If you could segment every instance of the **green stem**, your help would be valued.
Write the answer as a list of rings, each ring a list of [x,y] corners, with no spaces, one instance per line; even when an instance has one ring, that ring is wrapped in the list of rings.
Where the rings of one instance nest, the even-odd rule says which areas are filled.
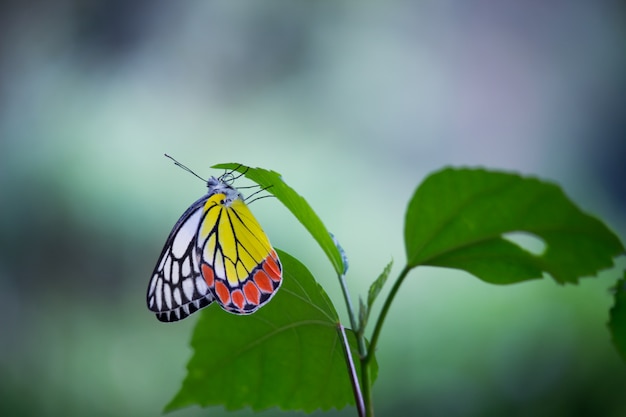
[[[377,344],[384,321],[394,298],[403,281],[411,269],[412,268],[406,265],[398,277],[386,299],[379,316],[378,316],[369,346],[369,350],[366,356],[361,360],[362,368],[368,368],[376,350]]]
[[[348,290],[344,274],[339,274],[338,276],[344,297],[352,329],[354,329],[356,335],[361,366],[361,385],[356,375],[356,371],[352,374],[357,378],[352,380],[358,412],[360,417],[374,417],[373,404],[371,393],[371,387],[372,383],[371,378],[370,368],[363,360],[368,357],[368,353],[365,341],[364,330],[359,328],[359,324],[356,319],[355,313]],[[348,361],[348,366],[353,365],[352,357],[346,338],[345,342],[347,347],[346,354]]]
[[[356,403],[357,410],[359,417],[366,417],[366,413],[364,399],[359,382],[358,376],[356,370],[345,331],[345,328],[339,323],[337,323],[337,328],[340,335],[349,372],[350,379]]]
[[[406,277],[411,269],[408,265],[401,272],[393,286],[385,301],[380,314],[377,319],[368,350],[366,354],[362,354],[360,359],[361,365],[362,396],[365,409],[365,417],[374,417],[373,401],[371,392],[372,382],[370,365],[375,353],[382,326],[392,303],[403,281]],[[357,336],[359,342],[365,346],[364,329],[359,329]],[[364,347],[362,352],[366,352]]]
[[[348,312],[351,328],[357,333],[357,337],[358,347],[360,357],[364,357],[367,353],[366,347],[363,335],[359,336],[360,332],[353,307],[346,283],[344,274],[339,274],[338,276],[344,298]]]
[[[360,357],[361,367],[362,393],[363,402],[365,409],[365,417],[373,417],[374,415],[373,400],[371,392],[372,383],[371,376],[370,368],[369,364],[365,364],[365,357]]]
[[[352,329],[357,329],[356,325],[357,325],[353,307],[351,300],[345,280],[345,274],[338,274],[338,277],[344,298],[348,312],[350,322]]]
[[[357,323],[355,314],[345,279],[345,274],[339,274],[338,277],[346,305],[352,329],[354,329],[357,339],[359,355],[359,359],[361,363],[361,385],[359,382],[354,365],[348,343],[343,326],[339,324],[344,340],[344,349],[348,366],[351,371],[350,374],[357,406],[357,410],[360,417],[373,417],[373,410],[371,394],[371,378],[369,366],[363,366],[363,359],[367,357],[367,350],[363,333],[363,329],[359,329],[359,323]]]

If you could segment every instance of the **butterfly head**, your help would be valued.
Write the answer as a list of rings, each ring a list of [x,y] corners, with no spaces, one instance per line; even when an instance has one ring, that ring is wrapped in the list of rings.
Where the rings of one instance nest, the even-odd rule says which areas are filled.
[[[222,179],[222,177],[217,178],[211,177],[207,180],[208,194],[211,195],[218,194],[223,194],[224,198],[221,203],[229,207],[234,201],[238,199],[243,200],[242,194],[234,187]]]

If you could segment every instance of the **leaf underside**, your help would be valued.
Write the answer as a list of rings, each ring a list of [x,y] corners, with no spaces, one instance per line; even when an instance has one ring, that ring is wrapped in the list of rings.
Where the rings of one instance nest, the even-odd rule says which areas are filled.
[[[625,252],[622,243],[601,221],[583,212],[571,202],[557,185],[532,178],[504,172],[492,172],[481,169],[464,169],[446,168],[429,176],[416,190],[407,209],[405,227],[405,245],[409,267],[427,265],[454,268],[464,270],[485,281],[496,284],[508,284],[542,277],[544,272],[560,283],[576,283],[580,277],[594,275],[600,270],[613,266],[613,258]],[[528,233],[543,241],[546,250],[536,255],[502,236],[514,232]]]
[[[188,364],[188,373],[179,392],[166,407],[168,411],[191,405],[209,406],[221,405],[230,410],[250,407],[256,411],[278,406],[285,410],[302,410],[308,413],[317,409],[341,408],[349,404],[355,404],[339,334],[337,328],[338,316],[329,298],[303,265],[285,252],[278,251],[284,269],[282,286],[271,302],[251,315],[239,316],[228,313],[213,304],[202,311],[194,331],[191,343],[194,353]],[[356,339],[352,331],[347,331],[353,357],[358,357]]]

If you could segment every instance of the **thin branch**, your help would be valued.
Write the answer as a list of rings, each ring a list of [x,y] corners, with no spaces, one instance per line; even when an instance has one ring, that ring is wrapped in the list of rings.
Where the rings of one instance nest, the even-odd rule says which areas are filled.
[[[366,413],[364,399],[361,390],[356,370],[350,349],[345,329],[341,323],[337,323],[337,329],[340,335],[349,372],[349,375],[353,390],[356,403],[357,410],[359,417],[366,417]]]
[[[338,274],[338,277],[344,298],[348,312],[351,328],[356,331],[359,329],[354,310],[348,290],[344,274]],[[366,353],[365,344],[359,340],[359,354],[363,357]]]
[[[374,415],[373,400],[371,392],[372,382],[370,368],[369,364],[365,363],[365,357],[360,358],[361,368],[362,393],[363,397],[363,401],[365,405],[365,417],[373,417]]]
[[[406,265],[398,277],[386,299],[379,316],[378,316],[369,346],[369,350],[362,362],[362,366],[367,368],[372,359],[377,346],[378,341],[383,324],[392,302],[403,281],[411,269],[412,268]]]

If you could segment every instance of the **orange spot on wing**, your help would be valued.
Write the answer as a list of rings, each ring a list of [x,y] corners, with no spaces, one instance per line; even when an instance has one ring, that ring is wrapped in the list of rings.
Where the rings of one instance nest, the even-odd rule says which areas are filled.
[[[282,275],[281,270],[277,262],[274,257],[273,258],[271,253],[269,256],[264,259],[263,268],[270,278],[275,281],[280,281]],[[272,255],[276,256],[275,254]]]
[[[245,301],[243,293],[240,290],[236,290],[232,292],[232,301],[240,310],[243,309],[244,303]]]
[[[246,298],[250,304],[258,305],[260,302],[260,292],[256,285],[253,282],[249,281],[244,285],[243,290]]]
[[[211,289],[214,285],[214,272],[212,268],[205,264],[202,264],[202,275],[205,281]]]
[[[230,292],[224,283],[220,281],[219,281],[215,283],[215,292],[217,296],[223,305],[226,305],[230,303]]]
[[[253,279],[260,290],[266,293],[270,293],[274,291],[273,286],[267,274],[263,270],[259,270],[254,274]]]

